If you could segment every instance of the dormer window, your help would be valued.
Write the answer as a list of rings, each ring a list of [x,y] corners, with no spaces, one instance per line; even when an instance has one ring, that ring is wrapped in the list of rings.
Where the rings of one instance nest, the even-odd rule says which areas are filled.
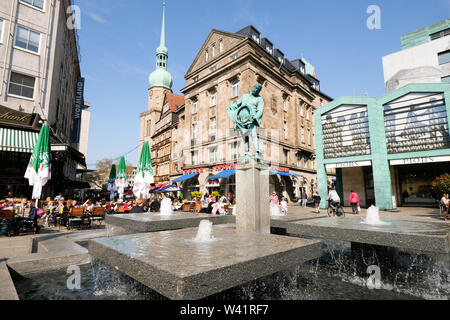
[[[260,42],[259,36],[258,36],[255,34],[252,35],[253,40],[259,44]]]
[[[268,53],[273,54],[273,49],[271,47],[267,46],[266,48],[267,52],[270,52]]]

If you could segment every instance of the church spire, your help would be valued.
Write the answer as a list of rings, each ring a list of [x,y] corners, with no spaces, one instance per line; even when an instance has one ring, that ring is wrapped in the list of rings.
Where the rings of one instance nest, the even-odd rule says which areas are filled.
[[[161,30],[160,46],[156,49],[156,70],[150,75],[149,79],[151,87],[157,87],[161,86],[166,88],[171,89],[173,83],[172,78],[169,72],[167,72],[168,54],[168,50],[165,44],[165,8],[166,4],[163,1],[163,12]]]
[[[156,54],[157,52],[157,68],[162,68],[166,70],[167,70],[167,66],[168,50],[165,45],[165,1],[163,4],[163,13],[161,31],[160,45],[157,49]]]
[[[162,25],[161,32],[160,47],[164,47],[165,49],[165,2],[163,2],[163,10]]]

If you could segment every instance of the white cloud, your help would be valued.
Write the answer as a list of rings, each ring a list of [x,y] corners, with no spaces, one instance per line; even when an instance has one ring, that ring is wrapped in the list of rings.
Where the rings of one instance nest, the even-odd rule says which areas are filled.
[[[98,14],[90,12],[87,12],[86,15],[90,18],[98,23],[103,24],[107,24],[108,22],[108,21]]]

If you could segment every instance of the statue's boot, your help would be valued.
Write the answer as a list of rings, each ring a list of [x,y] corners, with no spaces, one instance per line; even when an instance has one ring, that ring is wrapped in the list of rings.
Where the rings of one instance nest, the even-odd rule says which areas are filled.
[[[256,152],[255,156],[254,157],[254,158],[257,163],[261,163],[262,161],[262,157],[260,152]]]
[[[251,158],[250,153],[245,153],[245,155],[243,159],[242,158],[242,163],[245,164],[251,163],[250,162]]]

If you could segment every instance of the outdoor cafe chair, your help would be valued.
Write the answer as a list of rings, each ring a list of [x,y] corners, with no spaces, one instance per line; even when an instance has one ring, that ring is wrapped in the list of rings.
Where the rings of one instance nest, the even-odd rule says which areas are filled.
[[[105,208],[101,207],[95,207],[93,210],[93,212],[90,218],[93,221],[99,221],[101,225],[101,222],[105,220],[105,215],[106,211]]]
[[[14,223],[15,213],[13,209],[1,209],[0,212],[0,233],[9,237],[14,235],[16,234],[16,230],[14,230]]]
[[[68,216],[67,229],[69,230],[73,228],[75,226],[79,226],[77,227],[82,228],[84,224],[85,225],[90,225],[91,221],[89,217],[85,216],[84,212],[84,208],[72,208]]]

